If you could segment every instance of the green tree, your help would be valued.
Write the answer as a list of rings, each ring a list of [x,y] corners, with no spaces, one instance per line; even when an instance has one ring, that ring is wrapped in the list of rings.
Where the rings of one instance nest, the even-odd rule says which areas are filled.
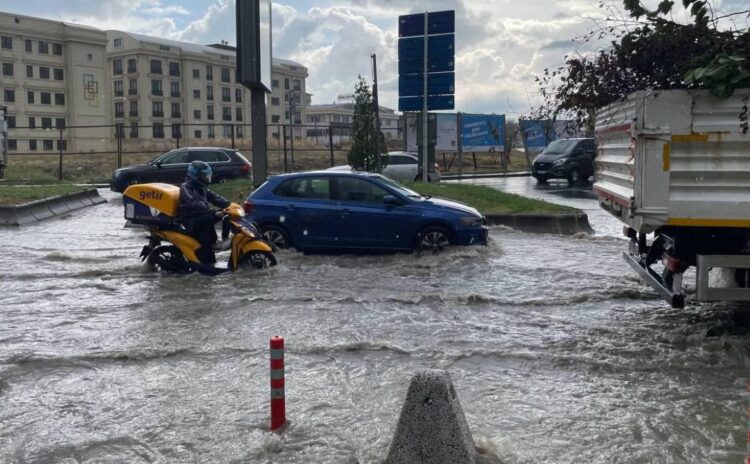
[[[348,162],[355,170],[372,172],[377,171],[377,153],[380,152],[381,166],[385,166],[387,162],[387,157],[383,155],[386,149],[386,144],[382,134],[378,132],[375,116],[372,95],[369,87],[362,76],[358,76],[358,80],[355,85],[354,102],[354,112],[352,124],[352,146],[347,156]]]
[[[537,79],[543,104],[535,110],[534,117],[551,119],[574,118],[589,130],[593,130],[593,117],[596,109],[622,99],[637,90],[688,88],[706,88],[718,97],[728,97],[738,88],[750,85],[750,32],[747,27],[737,27],[733,19],[748,16],[750,10],[720,13],[706,0],[681,0],[691,19],[683,24],[672,19],[673,0],[662,0],[653,10],[646,7],[638,0],[623,0],[626,15],[622,15],[612,2],[600,4],[609,14],[581,39],[585,42],[595,39],[611,39],[608,47],[590,55],[565,56],[564,65],[556,69],[547,69]]]

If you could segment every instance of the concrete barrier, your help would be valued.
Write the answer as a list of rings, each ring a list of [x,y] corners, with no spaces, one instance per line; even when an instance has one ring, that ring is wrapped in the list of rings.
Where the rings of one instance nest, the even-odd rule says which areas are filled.
[[[0,206],[0,226],[19,226],[66,214],[72,211],[86,207],[108,202],[106,199],[101,197],[96,189],[90,189],[88,190],[67,195],[63,195],[35,201],[15,206]]]
[[[549,233],[565,235],[573,235],[581,232],[590,233],[594,232],[588,221],[588,217],[584,212],[580,211],[579,212],[567,214],[514,214],[510,213],[494,214],[489,214],[485,215],[489,225],[502,225],[525,232],[538,233]]]
[[[477,462],[477,455],[474,442],[450,377],[447,371],[428,370],[419,373],[412,378],[401,413],[395,434],[390,446],[386,464],[451,463],[460,464]]]

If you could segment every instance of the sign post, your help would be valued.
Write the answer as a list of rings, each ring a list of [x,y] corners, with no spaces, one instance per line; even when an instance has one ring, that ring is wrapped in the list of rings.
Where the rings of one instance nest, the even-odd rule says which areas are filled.
[[[454,108],[455,78],[455,11],[445,11],[399,16],[399,111],[421,111],[422,137],[418,140],[422,181],[429,181],[429,172],[435,164],[429,159],[432,140],[429,136],[429,110],[446,110]]]

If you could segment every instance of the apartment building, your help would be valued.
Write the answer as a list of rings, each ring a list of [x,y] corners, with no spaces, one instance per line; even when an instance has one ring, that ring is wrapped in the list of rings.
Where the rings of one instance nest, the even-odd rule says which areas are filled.
[[[340,95],[335,103],[330,104],[306,106],[303,111],[304,136],[309,139],[327,139],[329,135],[329,129],[331,129],[333,142],[337,143],[347,140],[351,137],[352,122],[354,114],[353,95]],[[400,115],[396,114],[394,110],[380,105],[379,112],[381,130],[387,139],[401,137]]]
[[[106,147],[110,129],[104,128],[77,129],[73,127],[100,125],[109,120],[110,104],[106,74],[106,34],[102,31],[87,27],[0,12],[0,105],[7,107],[8,138],[6,143],[9,152],[24,152],[35,153],[56,152],[61,148],[68,151],[85,152],[99,151]]]
[[[235,81],[235,48],[226,44],[200,45],[163,39],[121,31],[107,31],[107,50],[113,103],[111,119],[122,127],[125,140],[132,139],[143,145],[144,138],[153,150],[164,144],[174,144],[174,139],[179,138],[192,145],[226,143],[232,138],[241,139],[249,135],[250,115],[250,91]],[[274,58],[272,72],[272,93],[267,96],[267,123],[277,123],[283,118],[287,121],[294,118],[301,123],[301,112],[309,100],[300,98],[304,94],[307,68],[295,62]],[[289,115],[288,102],[290,97],[294,103],[293,110]]]

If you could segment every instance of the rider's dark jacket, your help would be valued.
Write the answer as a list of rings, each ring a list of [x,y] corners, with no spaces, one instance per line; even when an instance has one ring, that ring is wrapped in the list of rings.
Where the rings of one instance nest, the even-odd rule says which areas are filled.
[[[190,178],[186,178],[184,183],[180,187],[180,191],[178,211],[178,221],[184,225],[189,230],[193,228],[194,223],[202,221],[213,223],[214,217],[214,212],[210,206],[212,204],[220,208],[226,208],[230,203],[228,200],[221,196],[212,192],[200,183]]]

